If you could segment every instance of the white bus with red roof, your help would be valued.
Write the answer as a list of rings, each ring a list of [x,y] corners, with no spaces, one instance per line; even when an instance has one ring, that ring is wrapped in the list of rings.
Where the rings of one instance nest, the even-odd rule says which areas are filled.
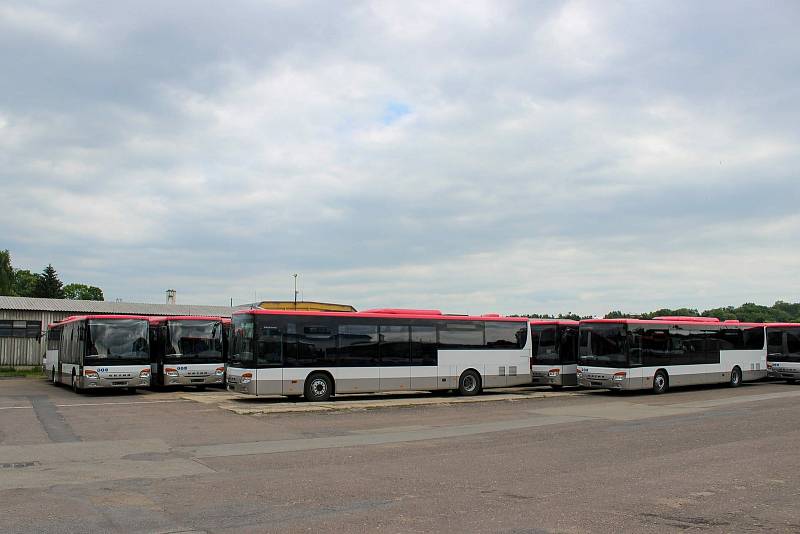
[[[306,312],[255,309],[233,313],[232,334],[227,372],[228,390],[236,392],[257,395],[305,396],[306,400],[325,401],[335,394],[393,391],[457,390],[464,395],[476,395],[483,389],[529,384],[530,340],[528,319],[493,315],[475,316],[446,315],[437,310],[380,309],[363,312]]]
[[[794,383],[800,379],[800,323],[768,323],[766,327],[767,331],[767,344],[768,348],[767,363],[770,377],[782,379],[790,383]]]
[[[530,321],[532,347],[531,370],[531,377],[533,385],[548,385],[557,390],[563,386],[577,386],[577,381],[578,321],[563,319],[537,319]]]
[[[628,319],[599,319],[581,320],[579,327],[578,381],[580,385],[589,388],[604,388],[614,390],[652,389],[656,393],[664,393],[671,387],[688,385],[726,383],[733,387],[739,386],[742,381],[755,380],[765,377],[767,372],[767,355],[765,339],[765,325],[758,323],[744,323],[701,317],[657,317],[652,320]]]
[[[49,325],[47,334],[48,344],[43,367],[53,384],[69,384],[76,392],[106,388],[126,388],[131,391],[150,385],[150,356],[148,338],[148,318],[144,316],[120,315],[87,315],[69,317],[59,322]]]
[[[165,316],[167,317],[150,317],[151,374],[153,387],[174,386],[194,386],[200,389],[214,385],[223,386],[225,371],[224,323],[221,317],[205,316]]]

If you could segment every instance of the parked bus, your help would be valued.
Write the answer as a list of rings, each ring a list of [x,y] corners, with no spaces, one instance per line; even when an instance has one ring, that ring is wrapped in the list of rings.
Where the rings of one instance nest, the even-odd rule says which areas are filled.
[[[619,319],[593,319],[580,321],[579,337],[578,381],[583,387],[619,390],[651,389],[656,393],[665,393],[670,387],[697,384],[728,383],[733,387],[739,386],[743,380],[755,380],[766,376],[767,369],[764,325],[695,317],[658,317],[653,320]]]
[[[793,383],[800,379],[800,323],[771,323],[766,325],[768,350],[767,361],[770,377],[784,379],[789,383]]]
[[[224,353],[224,328],[222,319],[218,317],[198,316],[168,316],[150,318],[151,372],[153,385],[157,387],[170,386],[195,386],[200,390],[210,385],[223,385],[225,368]]]
[[[361,312],[299,312],[256,309],[234,313],[232,319],[232,340],[227,372],[228,389],[235,392],[257,395],[305,396],[306,400],[325,401],[335,394],[411,390],[457,390],[463,395],[477,395],[482,389],[529,384],[530,347],[528,319],[495,316],[468,316],[446,315],[437,310],[410,310],[384,309]]]
[[[143,316],[111,315],[72,316],[60,322],[51,324],[48,329],[48,344],[44,366],[53,384],[68,384],[77,392],[87,389],[114,388],[126,388],[133,393],[137,388],[150,386],[150,356],[148,340],[148,318]]]
[[[578,325],[577,321],[560,319],[556,320],[530,320],[532,354],[531,363],[531,377],[533,385],[549,385],[554,389],[559,389],[563,386],[577,386],[577,380]]]

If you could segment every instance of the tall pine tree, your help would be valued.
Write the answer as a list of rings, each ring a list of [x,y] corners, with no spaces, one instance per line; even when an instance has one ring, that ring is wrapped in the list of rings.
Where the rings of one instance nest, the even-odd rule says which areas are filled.
[[[5,296],[14,294],[13,288],[14,284],[14,272],[11,263],[10,251],[6,250],[2,250],[0,253],[0,294]]]
[[[42,298],[52,298],[61,299],[65,298],[63,285],[59,278],[55,269],[49,264],[43,271],[37,283],[35,296]]]

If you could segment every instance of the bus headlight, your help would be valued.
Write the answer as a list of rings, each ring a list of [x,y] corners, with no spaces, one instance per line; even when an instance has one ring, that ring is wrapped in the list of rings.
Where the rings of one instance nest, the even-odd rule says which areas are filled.
[[[241,374],[241,384],[248,384],[251,382],[252,378],[252,373],[248,372]]]
[[[578,367],[576,370],[576,372],[577,378],[581,378],[583,373],[583,371],[582,369]]]
[[[224,375],[224,371],[225,371],[224,367],[217,367],[215,371],[216,376],[220,377]]]
[[[91,380],[95,380],[99,379],[99,375],[97,371],[89,369],[85,369],[84,371],[84,375],[87,379]]]
[[[613,376],[613,380],[616,381],[620,381],[625,380],[627,376],[627,372],[615,372]]]
[[[560,371],[559,369],[550,369],[548,372],[548,376],[551,377],[556,377],[559,375]]]
[[[177,369],[173,368],[166,367],[165,369],[164,367],[164,372],[167,376],[172,377],[178,377],[178,373]]]
[[[142,379],[148,379],[150,376],[150,372],[151,372],[149,368],[145,368],[140,371],[139,378]]]

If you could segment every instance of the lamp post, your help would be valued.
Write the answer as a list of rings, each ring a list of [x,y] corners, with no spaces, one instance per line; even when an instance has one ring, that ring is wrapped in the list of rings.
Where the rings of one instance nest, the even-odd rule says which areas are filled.
[[[297,285],[297,280],[298,274],[294,272],[293,276],[294,280],[294,308],[296,311],[297,307],[297,298],[298,294]]]

